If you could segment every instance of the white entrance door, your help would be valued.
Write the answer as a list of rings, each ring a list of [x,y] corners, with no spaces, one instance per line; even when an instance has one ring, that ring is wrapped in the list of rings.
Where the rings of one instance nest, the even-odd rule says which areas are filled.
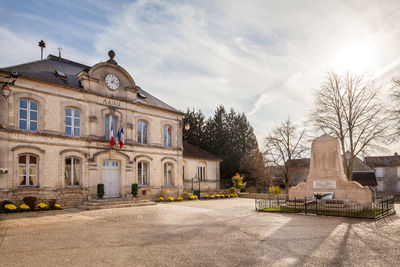
[[[119,161],[113,160],[104,160],[102,165],[103,181],[104,185],[105,197],[119,197],[120,195],[120,170]]]

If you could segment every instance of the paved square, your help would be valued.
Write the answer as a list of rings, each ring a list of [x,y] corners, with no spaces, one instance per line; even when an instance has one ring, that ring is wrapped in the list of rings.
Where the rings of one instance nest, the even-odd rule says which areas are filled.
[[[48,212],[0,215],[0,266],[240,266],[400,266],[400,221],[397,214],[384,221],[378,221],[332,217],[266,213],[255,213],[253,199],[228,199],[161,204],[152,207],[114,209],[90,211],[54,211]],[[400,205],[396,204],[397,211]]]

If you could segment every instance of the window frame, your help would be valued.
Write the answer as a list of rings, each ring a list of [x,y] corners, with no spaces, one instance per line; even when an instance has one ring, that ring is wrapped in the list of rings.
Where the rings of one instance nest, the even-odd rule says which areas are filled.
[[[174,185],[173,174],[173,170],[174,164],[169,162],[165,162],[167,163],[164,163],[164,182],[165,186],[172,186]],[[169,165],[171,167],[170,171],[170,175],[168,169]]]
[[[18,154],[18,170],[17,174],[18,178],[18,186],[23,187],[36,187],[38,186],[39,162],[39,157],[30,153],[20,153],[22,154]],[[35,182],[31,186],[29,183],[29,178],[32,176],[36,177],[35,178]],[[25,171],[25,175],[20,173],[20,167],[22,166],[25,165]],[[34,157],[36,159],[36,163],[31,165],[30,161],[30,157]],[[21,176],[25,176],[25,184],[21,185],[20,181],[20,177],[23,177]],[[32,175],[31,174],[30,167],[35,167],[36,174]],[[25,164],[24,163],[20,164],[20,158],[21,156],[25,156]]]
[[[82,169],[82,161],[80,158],[73,156],[66,156],[64,160],[64,181],[65,187],[78,187],[81,185]],[[71,178],[71,183],[69,184],[66,183],[66,174],[67,162],[66,164],[67,159],[71,159],[71,172],[70,170],[71,175],[70,180]],[[75,179],[76,180],[74,176],[75,160],[79,161],[79,169],[75,172],[79,174],[78,180],[78,184],[74,184]]]
[[[148,122],[144,120],[140,119],[137,122],[137,143],[140,144],[148,144]]]
[[[19,111],[18,118],[18,129],[24,131],[34,132],[38,132],[39,128],[39,105],[38,101],[27,98],[20,98],[18,102],[19,107],[18,108],[18,113]],[[26,129],[21,129],[20,124],[21,120],[26,122]],[[36,124],[36,130],[31,130],[31,122],[37,123]],[[31,112],[36,112],[36,120],[31,119]],[[32,102],[36,104],[36,110],[31,110],[31,104]],[[21,111],[26,111],[26,118],[21,118]],[[26,108],[22,108],[21,105],[21,101],[26,101]]]
[[[163,146],[169,148],[173,147],[172,146],[172,127],[169,125],[164,125],[163,128]]]
[[[384,168],[382,167],[376,167],[375,170],[375,174],[377,178],[383,178],[384,176]]]
[[[110,141],[111,137],[109,134],[110,126],[110,118],[112,118],[113,129],[113,133],[114,141],[116,141],[116,139],[118,131],[118,116],[111,114],[107,114],[104,116],[105,126],[105,139],[108,141]]]
[[[65,110],[65,135],[73,137],[80,137],[81,135],[81,114],[82,114],[81,110],[74,107],[66,107]],[[71,125],[67,125],[67,117],[69,117],[71,120]],[[71,129],[71,134],[67,134],[67,127],[70,127]],[[77,119],[79,120],[79,124],[77,127],[75,124],[75,119]],[[67,109],[70,109],[71,111],[71,115],[68,116],[67,114]],[[78,129],[79,131],[79,135],[75,135],[75,129]],[[75,117],[75,111],[77,111],[79,112],[79,116],[77,117]]]
[[[138,177],[138,184],[141,186],[148,186],[149,184],[149,163],[146,161],[139,161],[137,166],[138,168],[138,173],[137,171]],[[144,171],[144,164],[146,167],[145,176],[143,171],[143,169]],[[139,171],[140,169],[140,174],[139,175]],[[145,181],[145,183],[142,182]],[[139,167],[140,165],[140,168]]]
[[[206,166],[202,165],[199,165],[197,171],[198,179],[202,181],[205,181],[206,179]]]

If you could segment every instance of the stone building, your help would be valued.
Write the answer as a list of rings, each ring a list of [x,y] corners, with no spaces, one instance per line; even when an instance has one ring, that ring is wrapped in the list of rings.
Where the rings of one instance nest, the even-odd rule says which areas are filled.
[[[377,180],[377,193],[380,195],[400,195],[400,156],[396,153],[391,156],[383,156],[365,157],[365,163],[374,168]]]
[[[45,59],[0,69],[0,86],[4,97],[0,97],[0,200],[7,199],[17,201],[26,196],[36,196],[40,200],[55,199],[65,206],[75,206],[91,196],[96,196],[97,184],[103,183],[105,188],[105,197],[130,197],[131,184],[138,183],[141,197],[155,198],[162,193],[173,196],[180,195],[188,184],[184,180],[201,175],[209,187],[219,188],[219,159],[190,156],[185,158],[182,139],[182,113],[158,99],[136,85],[131,75],[114,60],[114,52],[110,51],[108,61],[89,66],[51,55]],[[123,130],[122,149],[118,144],[110,148],[110,139],[117,141],[117,133]]]

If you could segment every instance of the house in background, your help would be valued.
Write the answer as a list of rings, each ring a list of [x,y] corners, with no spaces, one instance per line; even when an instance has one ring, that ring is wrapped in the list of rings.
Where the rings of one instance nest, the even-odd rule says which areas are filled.
[[[365,163],[372,167],[375,171],[375,173],[377,180],[377,191],[378,195],[400,195],[400,157],[396,152],[393,156],[383,156],[365,157]]]

